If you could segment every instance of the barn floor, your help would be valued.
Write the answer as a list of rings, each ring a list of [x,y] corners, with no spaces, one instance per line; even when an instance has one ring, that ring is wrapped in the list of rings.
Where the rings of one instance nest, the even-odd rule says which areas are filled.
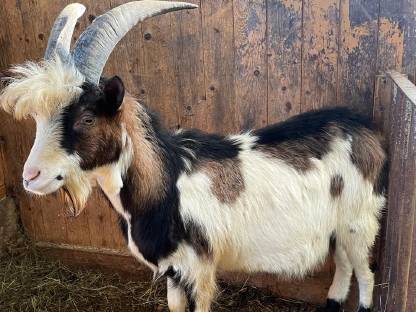
[[[165,283],[160,283],[126,281],[116,274],[111,275],[85,270],[72,270],[58,262],[53,262],[43,257],[29,244],[21,239],[20,244],[14,244],[0,255],[0,311],[31,311],[35,312],[46,311],[92,311],[96,312],[123,311],[167,311],[167,304],[165,298]],[[267,293],[255,288],[247,286],[237,287],[221,283],[220,292],[212,311],[260,311],[305,312],[314,311],[315,307],[304,303],[277,298]]]

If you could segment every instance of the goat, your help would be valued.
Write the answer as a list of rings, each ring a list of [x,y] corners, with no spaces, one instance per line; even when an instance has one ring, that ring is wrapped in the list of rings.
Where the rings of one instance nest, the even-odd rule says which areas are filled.
[[[327,257],[331,240],[335,240],[335,276],[322,311],[339,311],[348,294],[353,269],[358,280],[360,295],[358,312],[371,311],[374,280],[369,264],[369,254],[379,228],[379,216],[385,202],[381,180],[386,156],[381,143],[382,138],[373,128],[370,121],[342,107],[305,113],[278,124],[236,135],[224,136],[194,130],[166,131],[149,109],[125,92],[122,80],[116,76],[106,80],[100,76],[109,55],[119,40],[137,23],[148,17],[175,10],[196,8],[192,4],[160,1],[139,1],[124,4],[96,18],[80,37],[71,52],[70,43],[75,22],[86,10],[81,4],[71,4],[65,8],[57,19],[50,36],[44,62],[28,63],[12,68],[13,74],[1,94],[1,106],[17,118],[32,116],[36,122],[36,138],[23,169],[23,186],[28,191],[42,196],[63,188],[72,200],[75,216],[82,212],[93,185],[97,183],[120,217],[121,229],[132,254],[150,268],[157,277],[166,277],[169,311],[182,312],[189,306],[190,311],[209,311],[216,289],[216,274],[218,270],[274,273],[289,277],[303,276],[320,265]]]

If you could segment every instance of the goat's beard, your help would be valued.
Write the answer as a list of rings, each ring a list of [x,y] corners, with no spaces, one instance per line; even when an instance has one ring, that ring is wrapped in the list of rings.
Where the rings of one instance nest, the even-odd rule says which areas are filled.
[[[75,217],[79,216],[84,209],[86,205],[88,199],[91,192],[92,187],[90,181],[85,173],[78,174],[69,175],[65,182],[65,185],[60,189],[63,194],[64,201],[68,210],[69,215]]]

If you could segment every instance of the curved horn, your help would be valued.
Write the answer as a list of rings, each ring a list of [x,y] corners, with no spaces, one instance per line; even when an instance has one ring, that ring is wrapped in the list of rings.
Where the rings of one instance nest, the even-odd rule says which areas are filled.
[[[198,8],[193,4],[179,2],[157,1],[144,0],[131,2],[121,5],[98,17],[92,23],[82,34],[78,40],[72,53],[73,59],[78,70],[85,76],[86,80],[94,84],[98,84],[102,72],[108,58],[115,46],[133,26],[147,18],[177,10]]]
[[[86,9],[84,5],[78,3],[74,3],[66,6],[61,12],[55,21],[48,40],[48,44],[45,53],[44,58],[47,60],[51,59],[59,46],[58,52],[67,54],[61,56],[68,56],[73,32],[78,18],[82,16]]]

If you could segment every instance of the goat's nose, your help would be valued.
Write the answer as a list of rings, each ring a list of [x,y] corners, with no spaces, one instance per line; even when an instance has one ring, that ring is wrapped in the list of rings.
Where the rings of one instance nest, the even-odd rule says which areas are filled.
[[[28,167],[30,168],[25,168],[23,172],[23,179],[27,182],[35,180],[40,174],[41,172],[39,168],[35,167]]]

